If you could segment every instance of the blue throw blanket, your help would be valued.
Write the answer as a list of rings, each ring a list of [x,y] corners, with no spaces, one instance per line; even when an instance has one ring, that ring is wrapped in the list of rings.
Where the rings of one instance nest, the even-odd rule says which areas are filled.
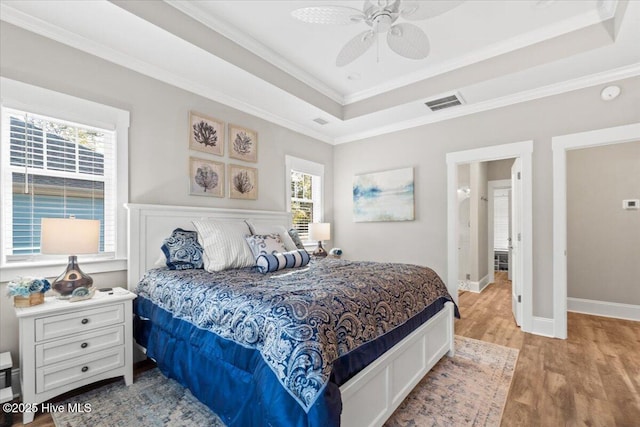
[[[308,413],[331,379],[335,380],[334,363],[348,354],[369,351],[370,343],[379,338],[407,328],[413,329],[428,318],[414,320],[435,302],[452,300],[439,276],[430,269],[416,265],[328,260],[311,262],[307,267],[283,270],[262,275],[251,269],[238,269],[211,274],[203,270],[171,271],[167,269],[151,269],[139,283],[137,291],[141,301],[148,300],[173,317],[215,334],[219,338],[258,352],[280,383],[304,411]],[[355,373],[338,373],[341,378],[339,385]],[[388,348],[403,337],[398,337]],[[138,314],[144,317],[148,310]]]

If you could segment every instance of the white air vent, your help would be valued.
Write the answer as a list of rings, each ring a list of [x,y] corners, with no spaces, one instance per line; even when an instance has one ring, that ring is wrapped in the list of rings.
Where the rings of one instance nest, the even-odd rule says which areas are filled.
[[[463,100],[459,93],[455,93],[450,95],[433,100],[425,102],[425,105],[431,109],[432,111],[436,111],[452,107],[463,104]]]
[[[315,118],[317,119],[313,119],[313,121],[321,125],[325,125],[329,122],[328,121],[321,118]]]

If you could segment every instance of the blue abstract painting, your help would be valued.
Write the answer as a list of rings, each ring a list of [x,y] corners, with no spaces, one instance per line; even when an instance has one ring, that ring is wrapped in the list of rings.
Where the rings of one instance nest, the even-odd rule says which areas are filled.
[[[355,222],[390,221],[405,221],[414,220],[414,184],[413,167],[395,170],[359,175],[355,176],[353,186],[353,213]]]

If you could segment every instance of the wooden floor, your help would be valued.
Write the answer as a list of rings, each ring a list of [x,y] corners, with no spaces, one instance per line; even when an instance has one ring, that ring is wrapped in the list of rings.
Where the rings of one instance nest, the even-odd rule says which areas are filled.
[[[491,284],[480,294],[462,292],[459,297],[462,319],[456,321],[455,334],[520,349],[519,357],[502,420],[501,426],[640,426],[640,322],[627,321],[572,313],[568,313],[568,340],[562,340],[542,337],[522,332],[515,324],[511,310],[511,284],[501,272],[495,283]]]
[[[568,313],[568,340],[562,340],[542,337],[521,332],[515,324],[511,311],[511,286],[502,273],[498,273],[495,281],[479,294],[464,292],[460,294],[460,307],[462,318],[455,323],[456,334],[519,349],[520,353],[502,420],[501,426],[592,426],[596,427],[613,426],[640,427],[640,323],[572,313]],[[38,414],[30,427],[54,427],[49,414]],[[150,368],[149,363],[136,366],[136,373]],[[14,427],[20,425],[21,415],[16,415]]]

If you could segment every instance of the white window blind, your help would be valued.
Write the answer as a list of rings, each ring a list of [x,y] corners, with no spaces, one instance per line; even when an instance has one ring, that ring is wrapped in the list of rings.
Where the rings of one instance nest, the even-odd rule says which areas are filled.
[[[7,262],[35,258],[40,252],[40,222],[43,217],[62,218],[72,216],[83,219],[97,219],[101,221],[100,252],[111,255],[115,252],[116,230],[115,205],[115,152],[116,134],[114,130],[98,128],[9,108],[2,108],[2,215],[7,219],[3,221],[2,243]]]

